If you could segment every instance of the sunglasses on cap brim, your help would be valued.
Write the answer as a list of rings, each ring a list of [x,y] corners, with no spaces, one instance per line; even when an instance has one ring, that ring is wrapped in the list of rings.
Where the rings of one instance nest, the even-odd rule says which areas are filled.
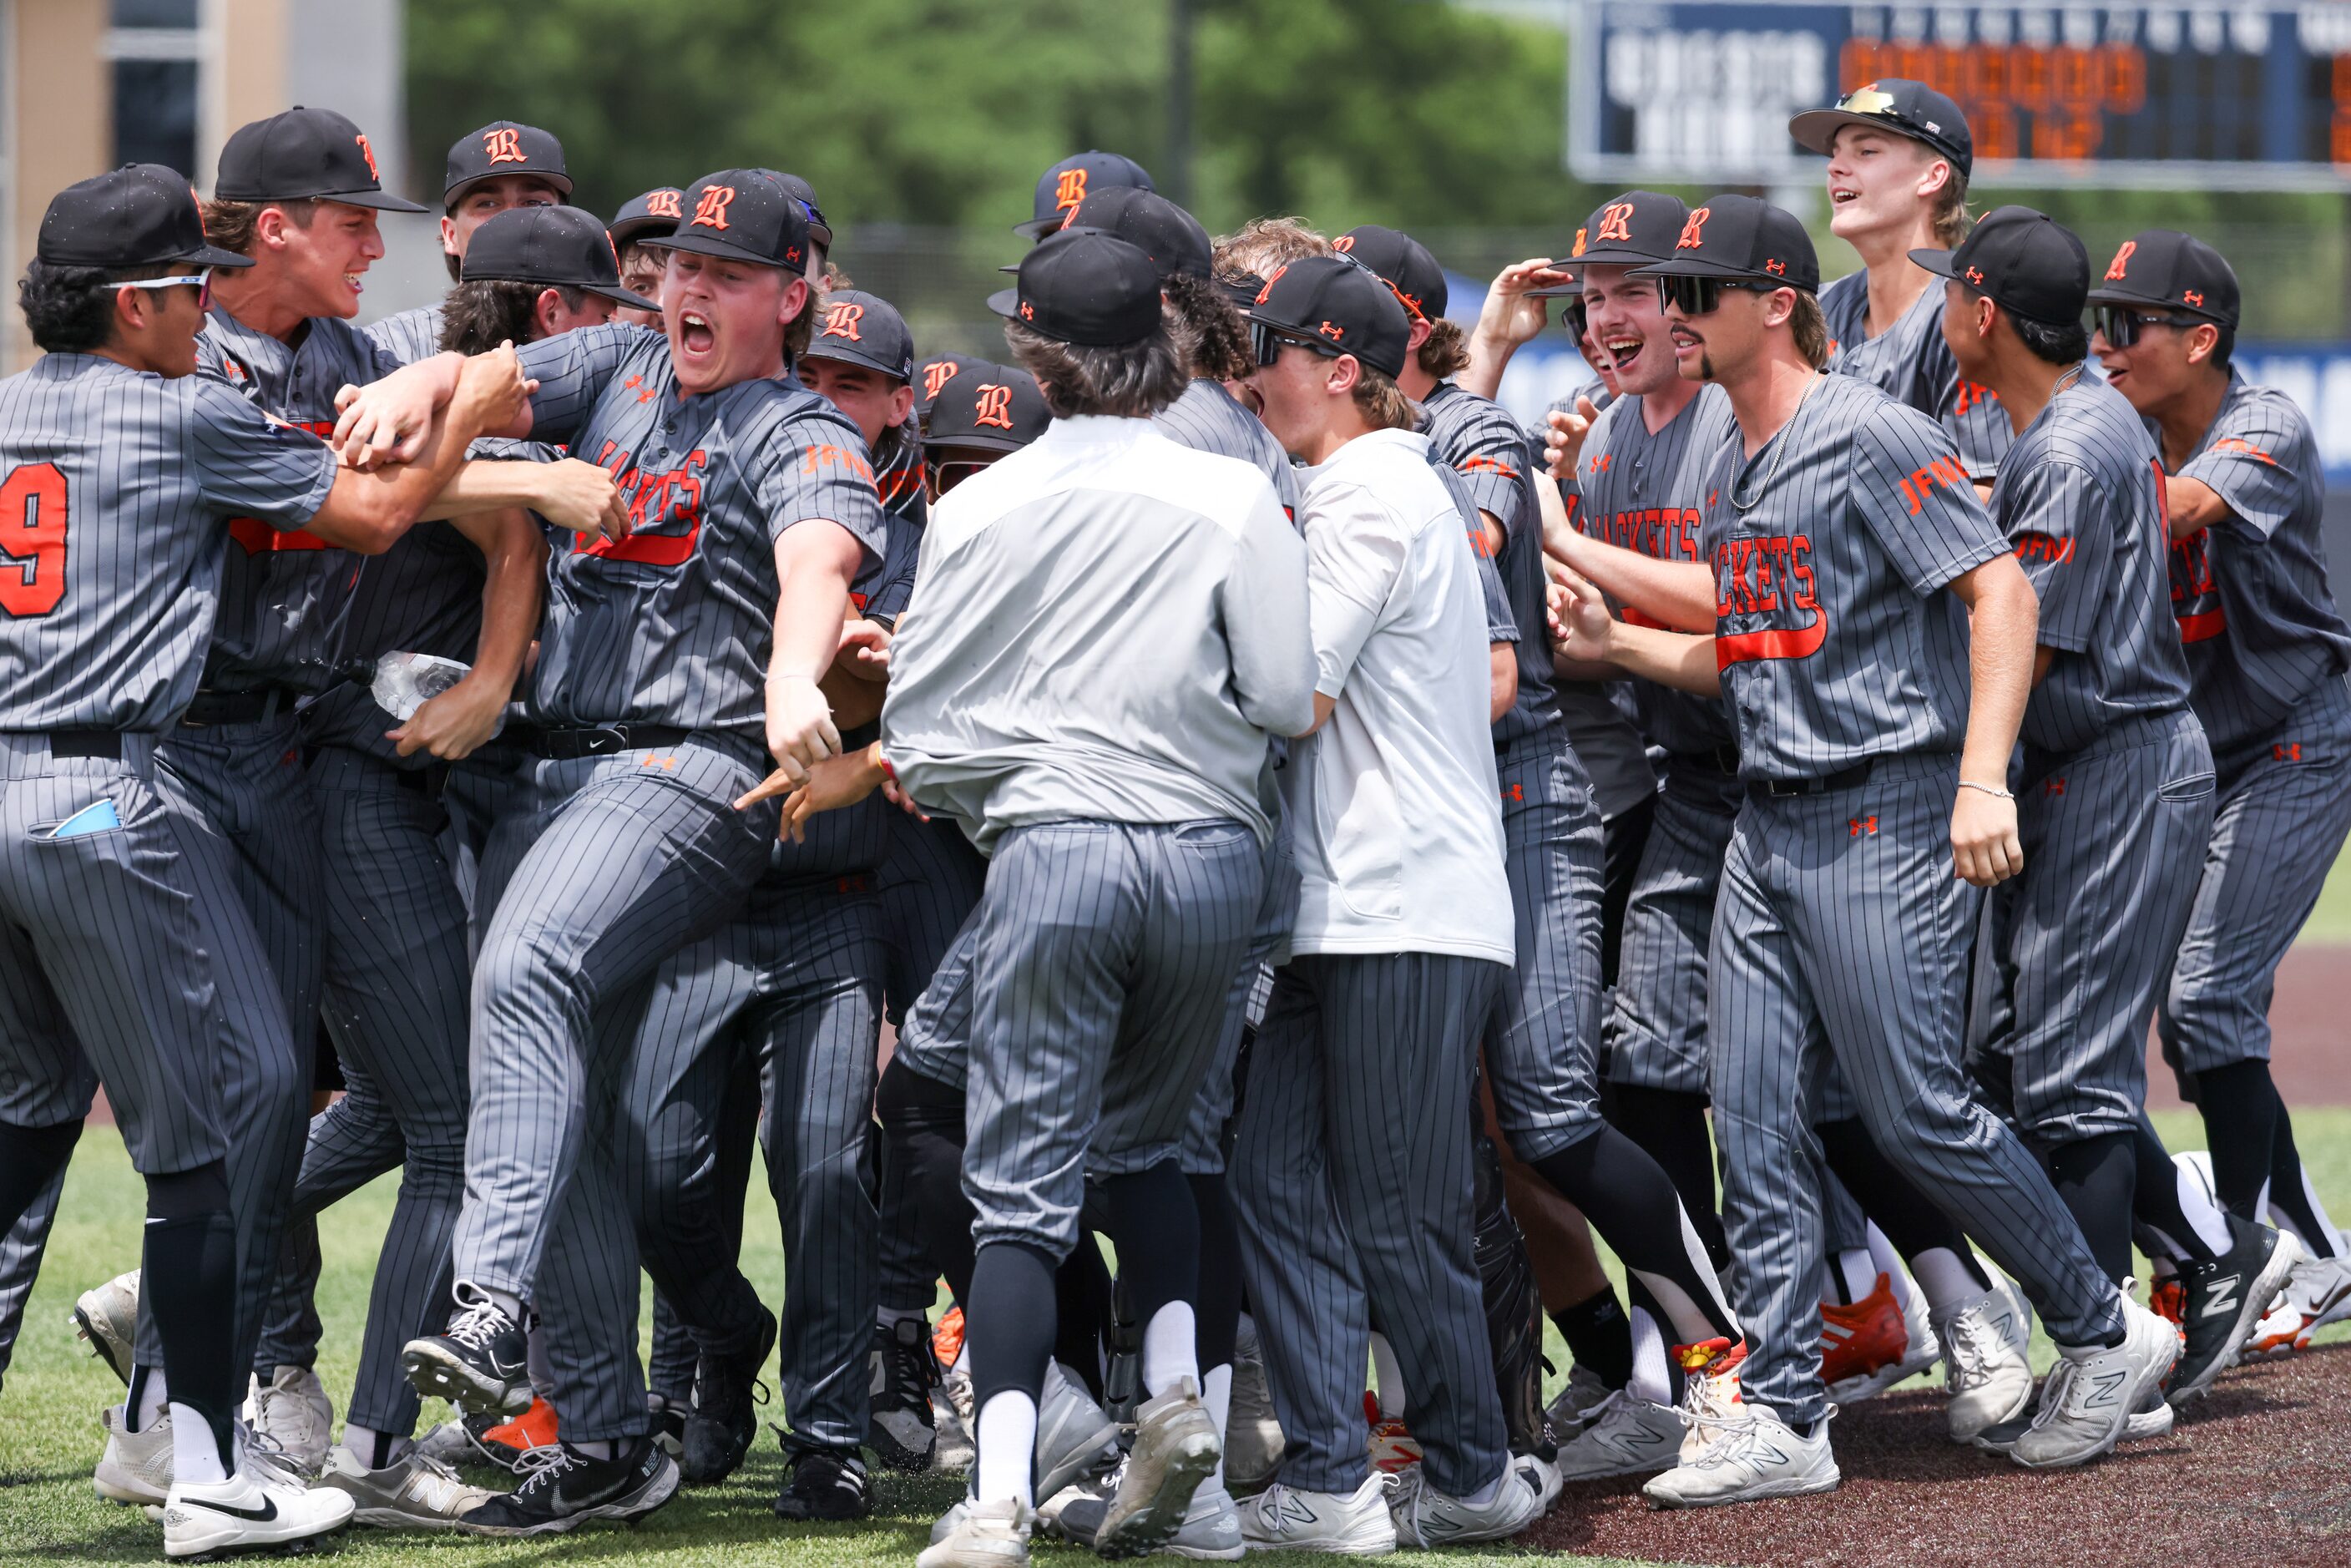
[[[1258,365],[1270,367],[1278,363],[1283,350],[1291,347],[1305,348],[1326,357],[1336,357],[1343,351],[1334,345],[1311,337],[1289,333],[1261,321],[1251,321],[1252,342]]]
[[[2137,343],[2146,327],[2161,326],[2187,329],[2204,323],[2210,319],[2183,313],[2148,312],[2128,306],[2100,304],[2093,307],[2093,322],[2096,330],[2115,349],[2126,350]]]
[[[210,287],[210,274],[208,270],[201,273],[176,276],[123,283],[115,287],[153,291],[191,285],[199,289],[198,301],[200,309],[208,309],[211,302]]]
[[[1660,309],[1677,308],[1686,317],[1707,315],[1719,309],[1724,292],[1740,290],[1767,294],[1787,285],[1721,277],[1668,275],[1656,277]]]

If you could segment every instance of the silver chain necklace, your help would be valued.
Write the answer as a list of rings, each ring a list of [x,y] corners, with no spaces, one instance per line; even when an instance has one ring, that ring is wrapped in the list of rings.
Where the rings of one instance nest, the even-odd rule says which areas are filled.
[[[1761,488],[1749,497],[1742,499],[1740,493],[1742,481],[1734,479],[1731,498],[1735,508],[1742,512],[1751,509],[1771,488],[1785,458],[1794,427],[1814,389],[1825,380],[1827,372],[1815,371],[1813,380],[1809,382],[1786,423],[1772,439],[1777,446],[1770,469],[1763,476]]]

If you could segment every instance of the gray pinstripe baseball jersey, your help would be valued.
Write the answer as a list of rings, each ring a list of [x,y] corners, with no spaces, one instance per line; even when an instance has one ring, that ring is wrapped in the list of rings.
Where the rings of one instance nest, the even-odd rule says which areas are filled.
[[[221,602],[203,681],[206,687],[237,691],[282,683],[313,690],[323,685],[347,597],[355,558],[304,532],[272,530],[242,518],[233,521]],[[337,414],[333,401],[341,385],[369,383],[398,367],[395,361],[340,319],[311,319],[295,347],[247,327],[215,304],[198,340],[199,373],[217,377],[275,417],[319,435],[330,432]]]
[[[1272,434],[1217,382],[1202,378],[1192,380],[1177,401],[1154,418],[1154,425],[1173,441],[1190,449],[1232,457],[1257,466],[1272,485],[1286,515],[1295,517],[1298,497],[1296,471]]]
[[[2037,1163],[1991,1113],[1970,1101],[1959,1062],[1967,964],[1979,899],[1952,875],[1949,821],[1969,678],[1966,615],[1947,583],[2007,551],[1940,427],[1857,378],[1819,377],[1789,423],[1751,458],[1728,445],[1709,471],[1701,538],[1718,582],[1717,659],[1738,730],[1750,795],[1734,829],[1713,923],[1709,980],[1711,1089],[1724,1180],[1723,1216],[1751,1353],[1741,1373],[1745,1396],[1801,1425],[1823,1415],[1818,1304],[1823,1242],[1811,1117],[1816,1085],[1834,1061],[1879,1147],[2022,1282],[2061,1344],[2098,1343],[2119,1327],[2118,1299]],[[1866,762],[1866,777],[1826,783]],[[1810,792],[1773,796],[1769,781]]]
[[[445,319],[445,306],[439,301],[391,315],[363,329],[364,335],[376,348],[392,357],[399,365],[410,364],[440,352]]]
[[[1548,643],[1541,635],[1546,584],[1541,563],[1540,508],[1534,492],[1534,467],[1526,434],[1498,403],[1442,382],[1425,402],[1421,433],[1428,438],[1433,456],[1457,472],[1478,510],[1491,515],[1503,529],[1504,542],[1494,561],[1519,631],[1517,695],[1512,706],[1493,727],[1497,747],[1508,747],[1557,727],[1560,718]],[[1478,544],[1486,545],[1481,527]]]
[[[1707,1085],[1706,1006],[1707,951],[1717,885],[1740,796],[1735,779],[1736,739],[1724,702],[1637,680],[1630,684],[1646,738],[1665,750],[1664,780],[1626,904],[1618,970],[1604,1029],[1607,1077],[1614,1082],[1702,1093]],[[1639,397],[1615,399],[1589,433],[1580,456],[1578,526],[1596,538],[1664,560],[1703,561],[1699,535],[1707,473],[1738,432],[1727,396],[1708,385],[1657,432],[1649,430]],[[1656,623],[1628,606],[1624,618],[1635,624]]]
[[[2057,653],[2025,712],[2018,820],[2026,861],[2007,912],[2001,975],[2010,997],[2005,1027],[1985,1048],[2011,1060],[2018,1125],[2043,1145],[2135,1128],[2145,1099],[2145,1044],[2159,984],[2183,933],[2212,816],[2211,755],[2188,702],[2188,667],[2171,622],[2164,562],[2170,552],[2156,448],[2126,400],[2104,383],[2084,377],[2059,391],[2012,445],[1989,501],[2040,597],[2037,643]]]
[[[1647,757],[1644,737],[1616,696],[1625,683],[1600,684],[1560,679],[1556,685],[1557,701],[1578,758],[1590,778],[1594,799],[1604,822],[1613,822],[1655,795],[1659,780]],[[1594,379],[1552,403],[1550,412],[1574,413],[1579,399],[1588,399],[1604,413],[1616,400],[1604,383]],[[1583,503],[1578,480],[1572,478],[1557,482],[1569,517],[1581,525]]]
[[[831,518],[879,556],[885,543],[867,451],[853,426],[793,380],[748,380],[693,399],[680,396],[664,338],[639,327],[606,326],[577,329],[522,349],[523,373],[538,379],[533,434],[613,471],[628,499],[635,531],[621,542],[583,535],[550,560],[548,612],[530,701],[532,716],[549,725],[590,725],[634,720],[750,735],[758,732],[776,594],[772,544],[782,528],[801,518]]]
[[[1818,297],[1833,340],[1829,371],[1862,379],[1944,425],[1970,477],[1989,477],[1998,469],[2013,436],[2010,421],[1989,388],[1963,380],[1940,330],[1946,292],[1931,283],[1896,321],[1875,337],[1867,336],[1868,279],[1865,270],[1834,280]]]

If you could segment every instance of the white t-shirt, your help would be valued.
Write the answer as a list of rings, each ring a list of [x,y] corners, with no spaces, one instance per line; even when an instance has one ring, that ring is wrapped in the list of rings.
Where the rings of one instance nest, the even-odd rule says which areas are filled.
[[[1353,440],[1324,464],[1303,471],[1300,520],[1305,538],[1318,692],[1337,700],[1332,717],[1315,736],[1292,745],[1283,788],[1303,892],[1291,948],[1296,954],[1429,952],[1514,962],[1513,915],[1505,869],[1499,780],[1489,720],[1490,695],[1487,622],[1474,560],[1452,499],[1429,469],[1424,436],[1387,430]]]

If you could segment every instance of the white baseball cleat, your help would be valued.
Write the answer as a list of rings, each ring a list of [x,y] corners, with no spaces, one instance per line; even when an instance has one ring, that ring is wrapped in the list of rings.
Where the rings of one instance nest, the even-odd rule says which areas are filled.
[[[2031,1424],[2011,1450],[2011,1458],[2028,1468],[2045,1469],[2075,1466],[2103,1456],[2121,1440],[2132,1415],[2141,1410],[2150,1390],[2158,1390],[2180,1354],[2181,1340],[2174,1326],[2126,1295],[2121,1299],[2126,1337],[2119,1346],[2059,1347],[2059,1360],[2043,1384],[2039,1405]]]
[[[935,1530],[933,1542],[918,1554],[917,1568],[1024,1568],[1029,1559],[1029,1540],[1034,1514],[1014,1498],[987,1505],[966,1500],[950,1512],[954,1521],[943,1533]]]
[[[284,1545],[325,1535],[349,1523],[354,1512],[353,1498],[340,1490],[302,1490],[266,1481],[248,1469],[222,1481],[174,1483],[162,1510],[166,1556],[177,1558]]]
[[[2311,1338],[2319,1329],[2351,1317],[2351,1238],[2338,1237],[2337,1255],[2328,1258],[2304,1257],[2294,1265],[2275,1305],[2258,1322],[2245,1354],[2261,1356],[2280,1355],[2308,1348]]]
[[[1562,1481],[1579,1481],[1660,1470],[1675,1465],[1685,1426],[1679,1410],[1638,1398],[1625,1389],[1612,1392],[1579,1434],[1560,1447],[1554,1463]]]
[[[325,1462],[331,1441],[333,1413],[329,1396],[312,1368],[280,1364],[266,1384],[254,1376],[243,1414],[252,1428],[308,1477],[317,1477]]]
[[[354,1500],[353,1521],[359,1524],[388,1528],[451,1529],[494,1494],[464,1482],[445,1465],[427,1458],[413,1448],[381,1469],[367,1469],[350,1450],[338,1445],[329,1455],[316,1489],[346,1491]]]
[[[141,1272],[135,1269],[81,1293],[69,1315],[78,1338],[89,1344],[91,1354],[104,1362],[128,1386],[132,1368]]]
[[[168,1406],[146,1429],[135,1433],[125,1430],[123,1407],[117,1406],[102,1411],[101,1421],[109,1436],[93,1477],[94,1490],[100,1498],[127,1506],[161,1507],[165,1501],[172,1481],[174,1461],[172,1422]]]
[[[1573,1367],[1561,1391],[1545,1408],[1545,1417],[1555,1441],[1565,1443],[1580,1433],[1584,1427],[1598,1418],[1613,1392],[1598,1374],[1579,1364]]]
[[[1828,1418],[1815,1422],[1811,1437],[1799,1434],[1767,1407],[1742,1404],[1739,1415],[1708,1423],[1707,1440],[1695,1458],[1685,1458],[1676,1468],[1646,1482],[1643,1493],[1657,1507],[1670,1509],[1718,1506],[1778,1498],[1813,1495],[1835,1490],[1842,1480],[1830,1445]]]
[[[1386,1500],[1391,1478],[1374,1470],[1353,1494],[1293,1490],[1278,1481],[1238,1505],[1242,1540],[1247,1549],[1374,1556],[1394,1552],[1398,1544],[1397,1531]]]
[[[1946,1414],[1952,1441],[1969,1444],[1989,1428],[2022,1417],[2032,1403],[2034,1385],[2026,1354],[2031,1333],[2031,1308],[2019,1291],[2004,1283],[1980,1296],[1936,1309],[1930,1314],[1934,1333],[1942,1345],[1949,1402]]]
[[[968,1369],[948,1369],[931,1395],[937,1437],[933,1457],[933,1469],[942,1471],[967,1471],[977,1458],[971,1434],[974,1424],[973,1392]]]
[[[1200,1401],[1195,1380],[1186,1376],[1139,1407],[1134,1443],[1117,1490],[1109,1500],[1093,1545],[1098,1554],[1107,1557],[1139,1555],[1166,1543],[1177,1533],[1186,1517],[1192,1497],[1218,1465],[1222,1445],[1214,1424]]]
[[[1558,1494],[1558,1480],[1550,1465],[1535,1455],[1511,1456],[1491,1499],[1481,1506],[1437,1492],[1428,1482],[1425,1466],[1415,1466],[1396,1478],[1388,1503],[1398,1545],[1429,1547],[1505,1540],[1516,1535],[1541,1517],[1551,1500]]]

